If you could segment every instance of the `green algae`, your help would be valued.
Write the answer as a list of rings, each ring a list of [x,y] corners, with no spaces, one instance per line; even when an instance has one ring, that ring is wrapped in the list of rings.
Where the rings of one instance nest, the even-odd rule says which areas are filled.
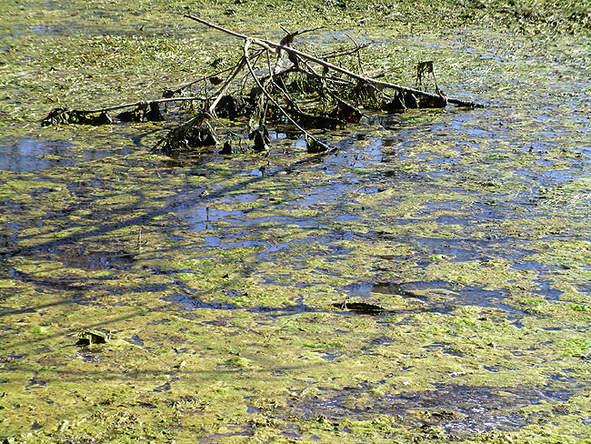
[[[585,42],[562,36],[552,43],[473,28],[461,32],[430,28],[421,41],[408,34],[438,23],[454,8],[440,1],[423,21],[428,5],[373,3],[326,2],[320,6],[329,29],[355,28],[360,36],[382,40],[363,60],[368,69],[382,69],[410,83],[413,63],[436,55],[444,87],[469,91],[512,108],[459,113],[453,112],[402,115],[392,130],[372,125],[371,138],[396,142],[378,147],[379,156],[371,157],[374,142],[338,135],[343,154],[313,162],[290,141],[278,141],[268,156],[206,157],[174,167],[167,158],[148,154],[148,144],[130,148],[129,134],[139,127],[38,129],[34,121],[57,103],[90,104],[138,99],[160,94],[163,84],[181,84],[190,74],[208,71],[212,52],[230,61],[235,55],[229,42],[182,22],[180,3],[140,2],[134,7],[98,1],[94,10],[74,1],[44,12],[35,1],[9,7],[15,21],[1,24],[9,50],[0,75],[10,98],[2,104],[3,136],[72,140],[75,154],[90,146],[114,150],[109,157],[31,173],[1,172],[2,271],[0,283],[0,413],[0,437],[21,442],[295,442],[584,442],[589,439],[589,290],[588,157],[582,117],[589,109],[575,80],[585,69]],[[289,13],[294,26],[308,21],[316,2],[293,2],[287,6],[251,1],[207,4],[206,14],[230,26],[251,30]],[[114,338],[88,350],[75,345],[79,331],[110,330]],[[360,315],[334,306],[345,302],[373,303],[387,310],[379,315]],[[377,283],[415,284],[413,291],[383,292]],[[469,405],[475,397],[493,414],[481,418]],[[494,423],[497,430],[475,428],[474,421]],[[554,94],[539,90],[550,75]],[[434,392],[442,393],[435,406],[428,403]],[[356,28],[359,17],[366,17],[365,29]],[[29,30],[43,24],[46,35]],[[486,121],[501,123],[493,133]],[[344,4],[350,13],[342,21]]]

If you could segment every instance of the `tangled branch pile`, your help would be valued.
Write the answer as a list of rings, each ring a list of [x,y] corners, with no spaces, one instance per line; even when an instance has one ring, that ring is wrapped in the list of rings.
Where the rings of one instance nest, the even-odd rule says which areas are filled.
[[[223,118],[246,123],[248,137],[257,151],[266,150],[270,141],[269,127],[288,126],[302,133],[309,152],[323,152],[332,149],[308,130],[321,128],[332,129],[351,123],[358,123],[365,112],[398,113],[410,108],[442,108],[451,103],[459,106],[476,107],[475,103],[447,97],[436,84],[434,93],[399,85],[353,72],[338,63],[345,57],[358,55],[367,46],[354,43],[354,47],[317,56],[292,47],[295,37],[315,29],[292,32],[285,30],[286,34],[279,43],[251,37],[227,29],[192,15],[185,15],[190,19],[238,38],[243,41],[242,56],[234,66],[192,81],[177,88],[164,91],[163,98],[145,102],[130,103],[92,110],[69,110],[65,108],[54,108],[42,122],[43,126],[69,123],[99,125],[112,123],[116,120],[126,122],[164,121],[164,108],[171,103],[190,102],[196,112],[190,119],[167,131],[157,144],[156,149],[171,154],[197,147],[217,145],[221,143],[215,124],[218,119]],[[432,62],[422,62],[417,68],[417,83],[421,84],[423,77],[430,74],[435,79]],[[232,142],[228,136],[223,145],[222,153],[232,153]],[[199,87],[202,93],[197,96],[189,93]],[[113,118],[108,112],[123,110]]]

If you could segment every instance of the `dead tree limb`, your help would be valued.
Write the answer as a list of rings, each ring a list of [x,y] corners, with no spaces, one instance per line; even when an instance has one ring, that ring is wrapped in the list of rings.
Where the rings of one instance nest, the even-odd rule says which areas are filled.
[[[239,62],[235,65],[234,69],[228,77],[222,86],[219,90],[215,99],[212,103],[209,108],[209,113],[215,117],[215,110],[222,97],[225,93],[233,80],[242,70],[245,65],[247,56],[242,57]]]
[[[79,110],[60,107],[54,108],[47,117],[42,120],[41,125],[46,126],[64,123],[85,123],[95,125],[113,123],[107,112],[131,108],[149,117],[147,120],[163,120],[157,105],[167,103],[180,102],[207,101],[207,98],[199,96],[193,96],[191,97],[173,97],[157,99],[149,101],[141,101],[130,103],[126,103],[88,110]],[[150,113],[152,113],[153,118],[150,118]],[[90,117],[97,114],[97,117]],[[123,114],[118,115],[123,117]]]
[[[407,94],[411,94],[431,100],[441,100],[441,96],[412,88],[403,86],[389,82],[378,80],[361,75],[321,59],[315,56],[298,50],[294,48],[267,40],[252,37],[233,31],[190,14],[186,14],[185,17],[198,22],[209,27],[220,31],[244,40],[249,40],[253,43],[264,48],[272,48],[276,50],[283,50],[289,54],[294,55],[318,64],[326,68],[340,73],[363,82],[369,83],[380,87],[389,88]],[[466,107],[482,107],[482,105],[473,102],[455,98],[447,98],[447,102]]]
[[[43,120],[42,125],[69,123],[98,125],[114,123],[108,112],[124,109],[113,119],[124,122],[164,121],[160,104],[179,102],[202,102],[199,106],[190,108],[196,114],[176,126],[169,128],[155,147],[158,151],[174,155],[194,148],[215,146],[221,142],[215,131],[222,128],[222,137],[227,137],[222,153],[232,153],[229,132],[218,118],[245,123],[247,130],[243,136],[252,140],[256,151],[266,150],[270,141],[268,124],[283,125],[287,122],[303,134],[309,152],[332,152],[333,148],[309,132],[310,128],[335,128],[360,122],[363,112],[401,112],[409,108],[443,108],[449,103],[474,107],[480,105],[458,99],[448,99],[438,88],[432,93],[380,80],[374,74],[354,72],[341,66],[338,57],[352,56],[357,58],[358,70],[363,71],[359,52],[365,47],[349,37],[356,47],[316,56],[291,47],[296,36],[316,29],[293,32],[286,31],[286,36],[278,43],[252,37],[233,31],[191,15],[186,15],[191,19],[242,40],[243,45],[241,57],[232,66],[165,91],[162,99],[122,104],[89,110],[69,110],[65,108],[56,108]],[[202,96],[174,97],[184,90],[201,82]],[[262,55],[266,60],[266,67],[259,66]],[[175,118],[176,113],[170,113],[170,117]]]
[[[174,102],[197,101],[206,101],[207,98],[200,96],[194,96],[190,97],[176,97],[164,98],[146,101],[140,101],[131,103],[127,103],[116,105],[100,108],[89,110],[77,110],[81,113],[93,114],[103,112],[115,111],[116,110],[135,107],[153,103],[156,104],[170,103]]]

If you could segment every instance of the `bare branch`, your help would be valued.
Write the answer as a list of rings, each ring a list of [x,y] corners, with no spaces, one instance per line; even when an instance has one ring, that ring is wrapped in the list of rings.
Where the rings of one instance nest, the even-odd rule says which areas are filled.
[[[434,94],[408,87],[403,86],[389,82],[373,79],[353,72],[324,60],[291,47],[272,42],[265,39],[252,38],[244,34],[239,33],[209,22],[193,15],[188,14],[184,16],[212,28],[216,29],[244,40],[249,40],[254,44],[266,48],[271,48],[283,50],[289,54],[298,56],[332,70],[364,82],[380,87],[393,89],[405,93],[409,93],[432,100],[441,100],[441,95]],[[483,106],[476,103],[455,98],[446,98],[447,102],[466,107],[479,107]]]
[[[243,56],[238,63],[234,68],[233,72],[230,75],[219,90],[215,99],[209,107],[209,111],[210,115],[215,116],[215,109],[222,97],[224,95],[231,83],[244,67],[246,59]]]

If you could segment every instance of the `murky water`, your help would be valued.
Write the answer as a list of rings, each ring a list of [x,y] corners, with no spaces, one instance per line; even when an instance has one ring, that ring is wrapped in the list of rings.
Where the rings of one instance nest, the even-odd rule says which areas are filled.
[[[157,368],[133,379],[149,378],[146,392],[175,394],[181,384],[195,385],[195,375],[183,370],[186,364],[211,377],[254,370],[240,382],[245,387],[261,374],[280,388],[259,397],[262,404],[273,395],[282,400],[272,407],[248,405],[241,414],[264,416],[280,422],[285,437],[300,439],[303,424],[370,420],[380,414],[412,429],[440,428],[447,437],[468,437],[495,431],[508,432],[531,426],[544,415],[534,409],[546,404],[562,407],[588,391],[588,345],[582,336],[589,321],[591,223],[591,139],[589,86],[584,80],[586,66],[556,49],[518,56],[493,44],[471,48],[471,33],[442,42],[407,38],[422,54],[440,50],[446,62],[467,54],[481,61],[454,91],[478,93],[489,106],[485,109],[414,112],[386,118],[367,118],[367,124],[328,135],[340,149],[334,154],[310,157],[302,152],[302,143],[278,132],[269,156],[245,154],[230,158],[211,153],[193,163],[149,157],[142,146],[130,147],[78,146],[76,140],[41,140],[32,136],[0,143],[0,183],[4,184],[0,243],[3,265],[1,285],[15,293],[32,307],[1,306],[1,316],[32,315],[42,325],[46,311],[64,305],[106,317],[120,309],[123,322],[115,325],[135,352],[188,357],[174,362],[163,380]],[[56,310],[51,328],[71,332],[87,324],[102,325],[106,320],[81,318]],[[52,346],[34,353],[18,341],[32,361],[14,371],[29,372],[37,354],[55,363],[56,338],[38,329],[36,340]],[[253,435],[254,430],[241,419],[229,430],[206,435],[200,442]],[[54,386],[61,376],[57,363],[44,379],[28,379],[27,389]],[[313,395],[285,396],[300,378],[315,391]],[[190,358],[200,362],[215,352],[214,367],[203,370]],[[132,379],[133,371],[113,367],[111,377]],[[257,347],[276,341],[272,359]],[[32,33],[59,33],[59,28],[29,28]],[[98,365],[102,360],[82,354],[81,363]],[[572,377],[555,377],[559,371],[577,373]],[[129,316],[130,307],[146,311]],[[349,426],[334,425],[346,434]],[[588,49],[569,49],[589,55]]]

